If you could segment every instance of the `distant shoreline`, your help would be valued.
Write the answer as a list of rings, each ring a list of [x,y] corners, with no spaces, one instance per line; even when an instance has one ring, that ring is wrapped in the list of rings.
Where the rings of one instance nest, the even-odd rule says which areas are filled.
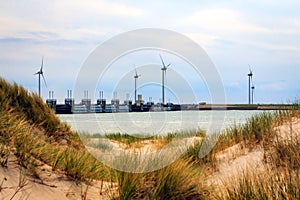
[[[147,104],[135,105],[111,104],[105,105],[107,104],[59,104],[55,105],[47,102],[48,105],[55,110],[56,114],[72,114],[95,113],[100,113],[137,112],[161,112],[184,111],[190,111],[195,110],[193,111],[224,110],[245,110],[243,111],[252,110],[291,110],[296,109],[294,104],[289,104],[200,104],[172,104],[168,105],[168,104],[162,106],[156,105]]]
[[[294,108],[294,106],[290,104],[253,104],[249,105],[241,104],[229,104],[225,105],[219,104],[206,104],[202,105],[198,105],[196,108],[200,110],[290,110]]]

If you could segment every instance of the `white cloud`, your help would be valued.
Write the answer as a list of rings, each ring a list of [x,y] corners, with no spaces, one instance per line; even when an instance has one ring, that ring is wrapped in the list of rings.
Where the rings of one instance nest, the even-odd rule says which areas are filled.
[[[104,1],[100,0],[88,0],[84,1],[78,0],[67,0],[63,1],[56,1],[54,7],[54,11],[65,11],[60,13],[61,14],[65,14],[66,16],[70,15],[72,16],[76,16],[79,18],[85,17],[85,15],[95,15],[93,16],[102,15],[117,16],[124,17],[137,17],[143,15],[145,11],[139,8],[128,6],[124,4],[120,3]]]
[[[187,35],[205,45],[214,46],[218,43],[221,43],[225,41],[244,46],[254,46],[260,48],[271,50],[287,51],[300,51],[299,44],[300,46],[300,41],[298,36],[300,33],[300,18],[288,16],[283,16],[279,14],[269,15],[266,16],[262,14],[253,15],[252,13],[241,12],[233,9],[221,8],[215,7],[217,8],[204,9],[187,15],[181,22],[181,23],[194,29],[196,33],[188,34]]]
[[[25,37],[24,33],[27,32],[34,31],[34,30],[38,31],[42,30],[45,31],[46,29],[45,25],[40,24],[30,21],[18,17],[12,16],[7,16],[9,15],[3,16],[4,15],[0,16],[0,37]]]
[[[183,23],[194,27],[195,28],[204,30],[220,35],[235,35],[243,33],[264,33],[270,31],[267,29],[248,22],[243,18],[242,14],[234,10],[223,8],[212,8],[210,9],[195,12],[189,15],[183,19]]]
[[[11,37],[45,40],[65,39],[72,40],[81,40],[94,39],[110,33],[114,34],[120,32],[120,28],[116,25],[132,18],[140,17],[146,12],[143,9],[116,2],[112,2],[100,0],[88,0],[84,1],[74,0],[67,0],[63,1],[55,1],[51,4],[46,3],[33,6],[27,6],[23,8],[21,3],[4,4],[2,10],[0,7],[0,38],[7,38]],[[52,33],[54,34],[37,34],[35,33]]]
[[[219,37],[218,36],[202,33],[197,33],[193,32],[195,33],[189,32],[191,33],[185,33],[186,36],[191,38],[193,40],[202,46],[202,45],[207,46],[211,46],[215,44],[215,40],[219,39]]]

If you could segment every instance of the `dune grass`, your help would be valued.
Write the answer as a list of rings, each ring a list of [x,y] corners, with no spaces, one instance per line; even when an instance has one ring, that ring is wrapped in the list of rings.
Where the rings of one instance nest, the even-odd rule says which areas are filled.
[[[126,134],[116,133],[112,133],[110,134],[105,134],[105,137],[111,140],[123,143],[124,144],[129,145],[133,143],[140,142],[146,140],[152,139],[155,137],[153,136],[142,136],[144,137],[131,135],[124,133]]]
[[[69,144],[73,145],[74,147],[78,146],[78,148],[81,144],[79,137],[75,134],[73,134],[69,126],[65,123],[61,123],[58,117],[57,117],[52,109],[50,109],[36,93],[30,93],[21,86],[15,83],[11,84],[6,81],[0,77],[0,108],[6,112],[13,112],[17,117],[21,118],[29,124],[42,131],[47,135],[48,139],[53,139],[51,140],[58,141],[65,140]]]
[[[30,169],[31,173],[35,173],[38,166],[42,163],[52,166],[54,170],[58,169],[65,172],[69,176],[76,180],[93,179],[100,179],[104,177],[107,172],[107,167],[103,166],[100,162],[87,152],[81,142],[77,134],[71,131],[70,127],[66,124],[61,122],[51,109],[35,94],[30,94],[22,87],[15,84],[10,84],[0,78],[0,148],[1,164],[5,166],[9,154],[14,153],[19,159],[19,163],[24,167]]]
[[[48,164],[53,167],[53,170],[58,169],[62,170],[69,176],[78,180],[83,180],[86,178],[93,178],[98,179],[103,178],[103,174],[105,167],[85,150],[66,145],[62,145],[58,142],[50,140],[38,130],[35,130],[34,125],[30,125],[23,119],[19,117],[15,117],[12,112],[9,117],[11,119],[15,119],[6,124],[7,130],[5,127],[0,130],[0,134],[5,136],[5,140],[1,142],[0,149],[2,164],[4,165],[12,148],[16,148],[13,152],[19,159],[20,164],[24,167],[28,169],[33,173],[35,173],[38,166],[42,163]],[[5,124],[6,119],[3,119],[3,116],[8,116],[7,112],[3,113],[0,112],[0,124]]]
[[[198,168],[194,165],[193,161],[188,161],[183,159],[179,159],[170,165],[164,168],[154,171],[146,173],[131,173],[120,171],[116,171],[115,175],[117,178],[118,192],[116,196],[120,199],[203,199],[209,196],[210,191],[209,187],[205,185],[205,179],[204,172]]]
[[[217,199],[221,198],[224,199],[293,199],[300,199],[300,192],[299,188],[300,182],[300,142],[299,138],[292,138],[294,139],[281,140],[277,140],[270,149],[273,153],[267,152],[269,156],[267,160],[266,171],[258,173],[254,171],[247,171],[243,173],[237,181],[232,184],[226,185],[226,189],[221,195],[217,196]]]
[[[299,188],[300,182],[300,136],[293,132],[293,130],[291,126],[289,136],[286,138],[279,135],[274,128],[283,124],[292,123],[292,120],[300,117],[298,104],[294,104],[292,110],[280,110],[270,114],[264,114],[252,117],[245,125],[238,127],[234,127],[226,131],[224,136],[220,139],[221,144],[219,148],[221,150],[233,144],[244,142],[249,147],[258,145],[263,149],[264,155],[264,163],[265,170],[261,172],[253,171],[244,171],[238,180],[233,180],[231,184],[225,184],[225,190],[220,194],[214,195],[211,199],[296,199],[300,199],[300,192]]]
[[[160,140],[158,139],[164,140],[168,142],[172,141],[172,139],[179,138],[198,137],[204,137],[206,136],[206,132],[205,130],[197,129],[198,130],[180,131],[181,132],[168,133],[168,134],[164,136],[158,135],[138,135],[140,134],[132,135],[127,134],[115,133],[105,134],[104,138],[105,137],[111,140],[123,143],[123,144],[130,145],[134,143],[136,143],[147,140],[151,140],[155,139],[156,140]],[[96,138],[103,138],[103,136],[101,135],[96,134],[89,137]]]

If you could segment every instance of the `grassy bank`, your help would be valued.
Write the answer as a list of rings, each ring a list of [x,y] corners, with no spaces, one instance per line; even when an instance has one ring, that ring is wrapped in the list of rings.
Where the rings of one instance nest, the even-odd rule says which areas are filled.
[[[72,132],[70,128],[67,124],[61,122],[51,109],[35,94],[31,94],[22,87],[16,84],[10,84],[0,78],[0,153],[3,167],[6,167],[8,156],[13,153],[19,160],[20,165],[29,170],[34,174],[37,170],[38,166],[44,163],[50,166],[55,170],[58,169],[63,171],[69,176],[77,180],[82,180],[88,178],[101,178],[103,175],[103,166],[85,150],[77,134]]]
[[[267,112],[250,118],[244,125],[228,128],[223,133],[209,136],[202,131],[197,130],[181,133],[169,134],[165,137],[151,136],[142,138],[124,134],[109,134],[105,136],[85,136],[86,140],[97,141],[105,138],[109,143],[92,143],[91,148],[104,152],[114,147],[109,145],[116,143],[118,147],[125,146],[124,150],[143,146],[148,141],[155,141],[161,144],[157,146],[156,151],[175,140],[182,140],[188,137],[197,136],[197,140],[176,160],[164,168],[144,173],[132,173],[115,170],[103,165],[86,150],[77,133],[72,132],[69,126],[61,122],[53,112],[36,94],[31,94],[22,87],[16,84],[10,84],[0,78],[0,164],[2,168],[7,168],[9,159],[12,155],[17,158],[20,166],[28,170],[31,174],[39,178],[38,170],[41,163],[50,166],[52,170],[61,172],[76,182],[96,180],[107,181],[111,183],[105,196],[109,199],[247,199],[300,199],[299,189],[300,181],[299,175],[300,165],[300,139],[291,125],[287,137],[281,137],[275,127],[285,124],[292,124],[295,119],[300,118],[298,104],[296,103],[293,110],[282,110],[271,113]],[[210,184],[208,180],[219,170],[219,163],[218,156],[234,145],[238,145],[251,151],[258,148],[262,150],[264,155],[264,170],[259,172],[253,171],[245,171],[231,184],[216,185]],[[210,144],[214,144],[212,150],[205,156],[199,158],[199,153],[204,146]],[[115,162],[132,163],[134,158],[125,156]],[[155,164],[154,160],[144,164],[143,168]],[[88,194],[88,187],[87,194],[80,198],[84,199]],[[2,190],[0,183],[0,196]],[[99,194],[103,193],[100,189]]]

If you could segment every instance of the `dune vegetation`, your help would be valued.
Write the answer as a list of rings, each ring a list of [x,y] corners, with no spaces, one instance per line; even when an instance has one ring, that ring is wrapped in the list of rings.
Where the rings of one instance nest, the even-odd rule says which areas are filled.
[[[300,192],[299,188],[300,182],[300,142],[299,129],[293,127],[299,123],[300,113],[298,103],[294,103],[294,109],[263,113],[251,118],[243,125],[237,125],[215,135],[207,135],[202,131],[198,130],[175,134],[170,134],[165,137],[152,137],[138,138],[128,135],[116,134],[109,134],[104,137],[108,143],[91,143],[91,147],[85,147],[80,139],[79,134],[75,132],[66,124],[61,122],[52,110],[34,93],[30,93],[21,86],[15,83],[11,84],[0,78],[0,168],[9,170],[11,160],[16,160],[21,172],[26,171],[23,179],[7,194],[8,188],[4,185],[9,180],[4,176],[0,176],[0,195],[5,194],[7,199],[17,198],[17,194],[21,193],[28,180],[39,180],[43,183],[43,178],[40,174],[41,166],[47,166],[53,172],[66,177],[72,182],[78,184],[85,183],[85,188],[81,187],[80,195],[72,198],[87,199],[94,197],[100,199],[300,199]],[[144,173],[132,173],[115,170],[101,163],[88,152],[86,148],[91,148],[105,151],[117,145],[121,148],[142,148],[149,141],[156,146],[156,150],[173,140],[177,138],[189,138],[194,136],[198,138],[179,158],[164,168]],[[239,173],[236,179],[231,181],[217,181],[225,156],[228,165],[242,156],[259,151],[262,155],[260,170],[255,170],[249,167],[234,173]],[[216,141],[213,149],[205,157],[199,157],[199,151],[208,141]],[[103,138],[103,136],[90,136],[86,135],[86,139],[93,141]],[[234,154],[228,155],[227,151],[238,146],[238,150],[234,150]],[[122,163],[131,162],[130,158],[124,157]],[[97,193],[92,191],[93,185],[98,185]],[[281,126],[285,126],[286,133],[282,135]],[[70,197],[68,192],[64,192],[66,199]]]

